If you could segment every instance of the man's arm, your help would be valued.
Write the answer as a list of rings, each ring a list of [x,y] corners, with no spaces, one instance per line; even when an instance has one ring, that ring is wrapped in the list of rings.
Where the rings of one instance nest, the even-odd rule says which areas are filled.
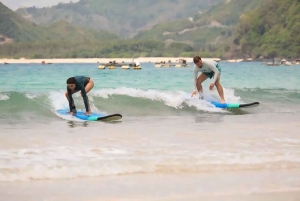
[[[84,85],[84,81],[85,77],[83,76],[75,76],[76,81],[77,79],[77,84],[78,90],[80,90],[84,101],[85,109],[86,107],[86,112],[90,111],[89,110],[88,100],[87,97]]]
[[[68,87],[67,86],[68,97],[69,103],[70,113],[72,110],[72,104],[73,102],[71,89]]]
[[[198,73],[196,65],[194,68],[194,74],[193,78],[194,82],[195,91],[197,91],[197,79]]]

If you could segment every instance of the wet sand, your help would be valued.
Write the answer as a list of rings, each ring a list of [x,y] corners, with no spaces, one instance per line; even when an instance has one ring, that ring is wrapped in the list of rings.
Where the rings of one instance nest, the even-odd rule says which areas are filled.
[[[0,188],[1,200],[10,201],[20,200],[33,201],[39,200],[56,201],[63,201],[67,200],[78,201],[115,201],[119,200],[134,201],[138,200],[155,201],[205,200],[212,201],[222,200],[229,201],[243,200],[244,201],[256,201],[260,200],[267,201],[298,201],[300,198],[300,170],[282,170],[278,171],[274,171],[231,172],[226,172],[211,174],[143,174],[116,176],[112,176],[93,178],[82,178],[67,180],[50,180],[26,182],[0,182]]]

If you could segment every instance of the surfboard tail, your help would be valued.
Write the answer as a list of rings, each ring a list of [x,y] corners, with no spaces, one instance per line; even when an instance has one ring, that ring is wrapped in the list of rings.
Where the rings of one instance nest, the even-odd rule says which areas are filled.
[[[120,114],[112,114],[110,115],[105,116],[101,117],[98,117],[97,120],[100,121],[116,121],[121,119],[122,117],[122,115]]]
[[[259,105],[259,102],[252,102],[254,103],[240,104],[239,106],[240,108],[247,107],[255,107]]]
[[[233,103],[223,103],[215,102],[211,102],[215,107],[222,108],[240,108],[251,107],[255,107],[259,105],[259,102],[255,102],[243,104],[235,103],[237,104]]]

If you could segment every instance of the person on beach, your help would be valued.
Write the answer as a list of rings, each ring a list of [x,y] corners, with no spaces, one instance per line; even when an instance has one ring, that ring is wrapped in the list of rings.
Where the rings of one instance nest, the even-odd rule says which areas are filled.
[[[194,70],[194,80],[195,90],[192,92],[191,97],[193,97],[198,91],[199,95],[199,98],[203,99],[203,93],[202,82],[203,82],[209,77],[210,79],[213,78],[213,80],[209,87],[211,91],[215,85],[217,89],[221,99],[220,103],[225,103],[223,88],[220,83],[221,68],[220,67],[218,63],[213,60],[207,59],[203,59],[202,60],[200,56],[196,56],[192,59],[195,65]],[[202,72],[201,73],[198,77],[198,72]]]
[[[94,83],[92,79],[88,77],[82,76],[75,76],[67,79],[66,83],[67,85],[67,90],[65,93],[65,95],[69,103],[70,113],[71,115],[75,115],[73,114],[76,113],[76,108],[74,104],[74,101],[71,95],[79,91],[81,91],[81,95],[83,99],[86,110],[86,113],[84,114],[88,115],[91,114],[91,111],[89,102],[87,94],[94,86]]]

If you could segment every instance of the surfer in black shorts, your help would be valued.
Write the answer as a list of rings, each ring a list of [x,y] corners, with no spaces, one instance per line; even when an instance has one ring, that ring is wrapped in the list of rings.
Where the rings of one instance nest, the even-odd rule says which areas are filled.
[[[76,76],[68,78],[66,83],[67,85],[67,90],[65,93],[65,95],[69,103],[70,113],[72,116],[76,112],[76,108],[74,104],[74,101],[71,95],[79,91],[81,91],[81,95],[83,98],[84,104],[86,109],[86,113],[84,114],[88,115],[91,114],[91,111],[89,102],[87,94],[94,86],[94,82],[93,81],[90,77],[80,76]]]

